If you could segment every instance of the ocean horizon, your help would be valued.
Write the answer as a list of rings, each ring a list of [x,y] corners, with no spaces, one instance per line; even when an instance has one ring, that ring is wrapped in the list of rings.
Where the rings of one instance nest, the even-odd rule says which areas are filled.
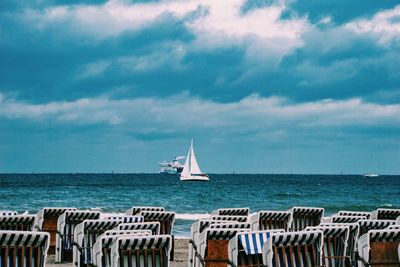
[[[95,209],[105,213],[123,213],[132,206],[163,206],[167,210],[177,212],[177,218],[173,233],[178,236],[189,236],[190,226],[194,220],[205,217],[215,209],[233,207],[249,207],[252,213],[262,210],[286,210],[294,206],[324,207],[326,217],[341,210],[371,211],[380,207],[393,208],[400,208],[400,175],[384,175],[374,178],[370,178],[359,175],[321,175],[271,174],[211,174],[209,182],[181,182],[178,175],[148,174],[134,174],[102,173],[86,174],[60,173],[56,174],[0,174],[0,209],[34,213],[45,207],[74,207],[82,209]]]

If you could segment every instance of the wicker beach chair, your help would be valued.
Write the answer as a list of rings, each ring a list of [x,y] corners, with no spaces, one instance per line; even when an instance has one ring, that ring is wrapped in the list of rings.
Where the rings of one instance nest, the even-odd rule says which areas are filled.
[[[164,212],[160,212],[154,211],[156,212],[150,211],[141,211],[139,215],[144,217],[144,222],[159,222],[160,224],[160,234],[163,235],[170,235],[172,232],[173,227],[175,220],[175,212],[168,212],[162,211]]]
[[[380,208],[371,212],[371,219],[384,220],[396,220],[396,218],[400,216],[400,209],[394,209]]]
[[[252,230],[264,230],[283,229],[287,231],[290,218],[290,212],[286,211],[260,211],[250,217],[249,221],[251,225]]]
[[[0,230],[5,230],[24,231],[29,231],[33,230],[36,215],[28,214],[26,215],[12,215],[0,216]]]
[[[282,229],[277,229],[275,230],[253,231],[250,232],[238,233],[229,241],[228,246],[228,254],[229,260],[232,266],[244,267],[245,266],[258,267],[263,266],[262,255],[262,249],[264,244],[270,236],[271,233],[282,233],[286,232]]]
[[[58,217],[66,211],[69,210],[76,210],[76,208],[58,207],[47,207],[40,210],[37,214],[34,225],[34,229],[41,231],[47,232],[50,234],[50,238],[48,254],[53,256],[55,253],[56,241],[57,229],[57,225]]]
[[[0,267],[41,267],[45,266],[47,256],[48,242],[50,237],[48,233],[42,232],[20,231],[0,231]]]
[[[271,267],[288,267],[293,266],[312,267],[323,266],[322,256],[323,236],[323,232],[319,230],[317,231],[305,231],[285,233],[273,233],[264,245],[262,254],[264,266]]]
[[[250,209],[248,208],[222,208],[224,209],[219,209],[215,210],[210,214],[215,215],[233,216],[248,216],[250,211]]]
[[[364,216],[368,219],[372,218],[371,217],[371,212],[352,211],[340,211],[334,215],[341,216]]]
[[[165,209],[164,207],[160,207],[142,206],[135,206],[130,208],[125,212],[127,216],[128,215],[136,215],[140,213],[142,211],[161,212],[166,210]]]
[[[212,220],[227,221],[234,221],[243,222],[247,222],[248,218],[247,216],[242,216],[224,215],[211,215],[208,219]]]
[[[289,210],[291,214],[290,218],[289,227],[289,231],[300,231],[304,229],[309,226],[316,226],[320,224],[324,213],[324,209],[322,208],[306,207],[293,207],[293,208]]]
[[[153,235],[159,235],[160,233],[160,223],[158,222],[142,222],[140,223],[122,223],[117,226],[114,230],[149,230],[151,231]]]
[[[112,244],[116,241],[118,237],[123,236],[148,236],[152,235],[151,230],[108,230],[98,237],[93,247],[93,265],[100,267],[112,267],[111,258],[111,248]]]
[[[0,210],[0,216],[9,216],[18,215],[18,212],[17,211],[5,210]]]
[[[74,233],[73,256],[73,260],[74,266],[78,266],[78,267],[91,264],[93,263],[93,257],[92,252],[93,246],[99,236],[103,234],[105,231],[110,230],[114,228],[121,223],[122,223],[122,219],[100,219],[98,220],[86,220],[81,223],[76,225]]]
[[[79,224],[85,220],[90,219],[99,219],[100,215],[100,211],[76,210],[71,211],[66,211],[61,215],[59,216],[57,225],[56,248],[55,262],[59,263],[64,261],[71,262],[73,259],[73,247],[75,227]]]
[[[360,228],[358,237],[360,237],[368,232],[368,231],[373,230],[377,230],[384,229],[391,225],[394,225],[396,221],[392,220],[359,220],[358,223]]]
[[[104,219],[119,220],[121,220],[123,224],[124,223],[134,223],[143,222],[144,220],[143,216],[137,216],[121,215],[117,215],[115,216],[108,216]]]
[[[312,227],[307,227],[304,231],[315,231],[319,230],[323,232],[324,236],[323,253],[323,262],[326,267],[345,267],[351,265],[351,261],[350,257],[347,252],[348,241],[350,229],[349,226],[344,225],[340,226],[333,224],[327,225]]]
[[[124,236],[118,237],[111,247],[112,266],[115,267],[119,266],[128,267],[169,267],[169,258],[171,247],[172,237],[169,235],[159,235],[157,236]]]
[[[359,263],[359,267],[375,266],[396,267],[400,266],[399,256],[400,230],[396,229],[385,229],[383,230],[371,230],[367,233],[360,237],[358,243]]]
[[[356,266],[357,261],[356,256],[356,251],[359,233],[359,227],[358,223],[322,223],[318,226],[323,226],[321,227],[328,226],[344,226],[349,228],[349,236],[347,244],[346,254],[350,259],[350,266]]]
[[[194,261],[194,267],[226,267],[229,262],[228,251],[228,244],[229,240],[235,236],[238,232],[249,231],[249,229],[237,228],[211,228],[209,227],[200,234],[199,238],[199,242],[197,248],[196,258]]]

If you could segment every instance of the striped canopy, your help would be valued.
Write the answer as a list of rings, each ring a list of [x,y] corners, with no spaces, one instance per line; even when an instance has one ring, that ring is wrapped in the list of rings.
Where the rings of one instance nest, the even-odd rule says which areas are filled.
[[[165,211],[165,209],[164,207],[160,207],[142,206],[134,206],[127,210],[126,213],[128,215],[134,215],[138,214],[142,211],[154,211],[152,212],[161,211]]]
[[[287,211],[259,211],[251,216],[249,220],[252,226],[251,226],[253,230],[261,230],[274,229],[283,228],[287,227],[289,222],[291,213]]]
[[[148,222],[151,221],[163,221],[170,220],[174,221],[175,219],[175,212],[156,211],[142,211],[141,210],[140,215],[144,217],[144,220]]]
[[[3,246],[27,247],[38,247],[47,246],[49,238],[49,234],[44,232],[19,231],[0,231],[0,247]]]
[[[364,235],[366,233],[371,230],[377,230],[386,228],[391,225],[395,225],[395,221],[391,220],[361,220],[357,222],[360,228],[359,235],[360,236]]]
[[[151,230],[154,235],[158,235],[160,232],[160,223],[158,222],[144,222],[140,223],[123,223],[118,225],[118,230]]]
[[[6,227],[12,226],[25,225],[30,231],[33,226],[36,216],[34,215],[9,215],[7,216],[0,216],[0,229],[2,229],[6,230],[8,228]]]
[[[99,211],[81,210],[67,210],[69,211],[65,211],[59,218],[59,221],[68,224],[73,223],[71,224],[76,224],[76,222],[82,222],[83,220],[90,219],[97,219],[101,216]]]
[[[248,208],[222,208],[224,209],[219,209],[212,212],[211,214],[217,215],[234,216],[248,216],[249,214],[250,209]]]
[[[76,208],[64,207],[47,207],[42,209],[37,213],[35,221],[35,227],[39,228],[37,229],[42,229],[44,220],[47,217],[53,217],[57,218],[66,211],[71,211],[76,210]]]
[[[250,231],[250,223],[231,222],[230,222],[228,223],[213,223],[209,225],[207,229],[224,229],[228,228],[241,229],[249,229]]]
[[[315,230],[317,231],[303,231],[299,232],[283,233],[275,233],[270,236],[273,246],[278,247],[292,245],[305,245],[313,243],[317,240],[320,239],[322,240],[323,236],[323,232],[319,230]]]
[[[227,221],[231,221],[246,222],[247,220],[247,216],[236,216],[218,215],[211,215],[209,219],[214,220]]]
[[[394,209],[380,208],[372,212],[371,218],[373,219],[384,220],[396,220],[397,217],[400,216],[400,209]]]
[[[364,220],[368,218],[365,216],[357,216],[339,215],[333,215],[331,218],[332,223],[354,223],[359,221],[360,220]]]
[[[118,219],[122,221],[122,223],[133,223],[142,222],[144,221],[144,217],[142,216],[138,216],[122,215],[119,215],[115,216],[110,216],[105,218],[108,219]]]
[[[266,241],[270,236],[271,232],[269,231],[253,231],[255,232],[237,233],[238,239],[246,254],[250,255],[254,254],[258,254],[262,253],[262,250],[263,246]]]
[[[292,212],[291,213],[291,217],[289,225],[291,230],[299,231],[307,227],[308,226],[315,226],[320,224],[322,218],[324,213],[324,209],[322,208],[308,207],[294,207],[288,211]]]
[[[352,211],[340,211],[335,215],[344,216],[363,216],[367,217],[368,220],[371,216],[371,212]]]

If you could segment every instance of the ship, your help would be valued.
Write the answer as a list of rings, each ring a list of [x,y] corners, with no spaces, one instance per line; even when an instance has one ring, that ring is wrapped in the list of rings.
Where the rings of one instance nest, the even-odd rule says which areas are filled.
[[[178,161],[185,158],[185,156],[178,156],[174,158],[172,162],[170,162],[164,161],[159,163],[159,167],[160,167],[159,173],[164,174],[181,174],[183,170],[184,166]]]

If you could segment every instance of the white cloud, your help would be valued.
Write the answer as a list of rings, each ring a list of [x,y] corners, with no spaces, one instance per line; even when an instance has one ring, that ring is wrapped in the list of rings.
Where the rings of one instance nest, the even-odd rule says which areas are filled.
[[[287,130],[303,128],[342,126],[387,126],[400,125],[400,104],[384,105],[364,102],[357,98],[339,101],[329,100],[301,103],[292,103],[287,99],[275,97],[265,98],[255,95],[247,97],[238,102],[230,103],[220,103],[194,98],[187,95],[181,95],[163,99],[153,98],[141,98],[116,100],[105,97],[81,99],[70,102],[53,102],[41,104],[24,103],[0,94],[0,117],[11,119],[27,119],[37,121],[49,120],[55,122],[76,125],[104,124],[109,125],[122,125],[140,132],[157,131],[183,131],[191,129],[212,130],[217,130],[233,132],[242,132],[251,131],[258,132],[269,131],[278,132],[283,129]]]
[[[394,41],[399,43],[400,39],[400,4],[393,9],[383,11],[376,14],[370,19],[361,19],[348,23],[345,27],[350,30],[356,33],[361,34],[372,34],[377,37],[379,42],[383,45],[385,45]]]

